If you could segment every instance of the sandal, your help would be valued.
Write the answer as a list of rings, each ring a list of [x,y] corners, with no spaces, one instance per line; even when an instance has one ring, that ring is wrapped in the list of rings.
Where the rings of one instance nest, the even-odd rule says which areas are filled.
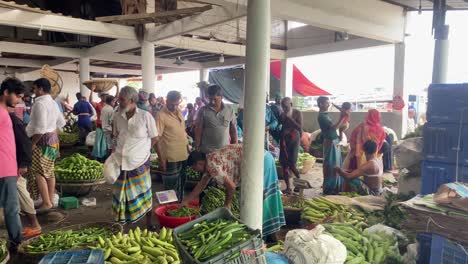
[[[22,232],[22,236],[26,238],[30,238],[42,234],[41,229],[37,230],[38,229],[33,229],[29,227],[25,227],[27,228],[24,228]]]

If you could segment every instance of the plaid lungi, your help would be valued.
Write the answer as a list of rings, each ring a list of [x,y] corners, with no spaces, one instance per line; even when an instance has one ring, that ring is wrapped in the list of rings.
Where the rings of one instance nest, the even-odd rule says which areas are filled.
[[[36,148],[32,151],[32,162],[28,171],[26,175],[27,181],[27,188],[33,200],[38,199],[39,193],[36,181],[36,176],[42,176],[46,178],[51,178],[55,177],[54,171],[55,165],[55,161],[59,155],[59,142],[58,137],[56,133],[45,133],[39,141]]]
[[[113,197],[112,201],[113,217],[115,222],[126,223],[130,222],[132,223],[136,222],[146,215],[146,213],[152,209],[152,194],[150,168],[150,159],[141,166],[131,171],[122,171],[120,175],[113,186]]]

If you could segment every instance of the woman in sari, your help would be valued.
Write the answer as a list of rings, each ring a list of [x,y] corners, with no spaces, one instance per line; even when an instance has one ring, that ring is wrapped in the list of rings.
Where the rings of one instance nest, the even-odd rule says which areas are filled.
[[[350,142],[351,149],[345,162],[344,167],[347,171],[352,171],[357,169],[367,162],[366,159],[363,147],[365,142],[371,140],[377,143],[377,151],[379,151],[384,143],[386,136],[385,132],[381,124],[381,115],[379,111],[374,109],[368,111],[366,116],[366,120],[358,125],[352,132],[349,142]]]
[[[328,97],[321,96],[316,100],[320,109],[320,112],[318,116],[318,121],[321,131],[321,135],[323,139],[323,194],[326,195],[338,194],[341,190],[343,182],[343,178],[338,175],[335,170],[336,167],[341,167],[342,162],[341,155],[341,151],[338,145],[339,143],[339,138],[337,130],[345,121],[350,116],[346,112],[342,115],[338,122],[334,124],[332,119],[329,114],[330,102]]]

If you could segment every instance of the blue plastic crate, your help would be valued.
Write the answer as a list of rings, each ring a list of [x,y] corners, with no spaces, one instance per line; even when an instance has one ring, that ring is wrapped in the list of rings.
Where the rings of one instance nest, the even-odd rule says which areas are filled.
[[[422,175],[421,194],[428,194],[435,193],[441,185],[447,183],[455,181],[456,177],[456,165],[447,163],[427,161],[424,161],[422,165]],[[458,168],[459,172],[458,181],[466,183],[468,182],[468,165],[462,166],[460,165]]]
[[[459,124],[445,124],[429,122],[425,124],[423,131],[423,151],[424,159],[427,160],[439,162],[451,163],[455,164],[457,159],[457,152],[459,148],[458,144],[460,132],[460,128]],[[468,164],[468,124],[462,127],[461,133],[459,157],[459,164]]]
[[[104,253],[100,250],[81,250],[79,251],[65,251],[53,253],[48,254],[42,258],[39,264],[104,264]]]
[[[441,236],[433,234],[432,239],[431,247],[430,264],[468,264],[468,247],[464,247],[461,245],[447,239]]]
[[[417,235],[417,239],[419,243],[419,257],[417,263],[420,264],[427,264],[430,262],[431,254],[431,246],[432,238],[431,234],[425,233],[421,233]]]
[[[462,111],[465,111],[463,117],[463,122],[468,124],[468,99],[468,83],[461,84],[433,84],[428,89],[428,101],[427,118],[429,122],[440,123],[459,123],[462,115]]]

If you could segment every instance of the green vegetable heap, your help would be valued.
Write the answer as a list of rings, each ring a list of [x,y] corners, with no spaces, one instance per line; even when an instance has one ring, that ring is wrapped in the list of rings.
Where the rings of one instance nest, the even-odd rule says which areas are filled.
[[[181,208],[170,210],[168,210],[166,214],[169,216],[176,217],[187,217],[197,215],[199,214],[199,210],[187,207],[179,207]]]
[[[286,208],[296,208],[301,209],[305,207],[305,200],[303,199],[290,199],[292,200],[284,201],[283,199],[283,206]]]
[[[199,181],[201,177],[200,178],[200,173],[197,172],[192,169],[193,168],[188,167],[186,171],[187,179],[187,180],[198,181]]]
[[[311,223],[320,223],[328,219],[332,220],[336,222],[344,222],[358,224],[366,224],[363,222],[364,218],[364,214],[356,209],[340,204],[335,203],[323,197],[316,197],[311,200],[305,201],[305,206],[303,211],[301,215],[301,218]]]
[[[279,240],[277,244],[267,248],[266,250],[269,252],[278,253],[279,253],[284,250],[284,245],[283,241]]]
[[[1,240],[3,241],[0,241],[0,262],[3,262],[7,256],[8,254],[8,250],[6,244],[7,242],[5,240]]]
[[[316,158],[308,153],[300,153],[298,156],[298,160],[296,166],[300,168],[301,167],[303,167],[304,163],[304,161],[309,160],[315,161],[316,159]]]
[[[124,236],[120,233],[107,239],[99,239],[99,243],[94,249],[100,249],[104,252],[105,264],[125,264],[129,263],[142,264],[158,263],[165,264],[181,264],[178,253],[173,243],[172,229],[162,228],[159,234],[151,232],[145,229],[143,232],[138,226],[135,230],[129,230],[128,235]]]
[[[186,232],[179,234],[178,237],[185,246],[194,259],[201,261],[206,261],[232,248],[238,244],[251,238],[251,235],[245,225],[237,222],[226,220],[220,220],[220,219],[213,222],[207,222],[205,221],[199,224],[195,224],[193,228]],[[234,253],[225,260],[227,261],[234,259],[240,255],[240,251]]]
[[[226,194],[224,189],[211,186],[204,191],[204,195],[201,202],[201,213],[204,214],[210,213],[218,208],[223,207],[225,202],[225,198]],[[240,213],[239,193],[235,192],[237,193],[234,195],[231,207],[231,211],[234,216],[239,217]]]
[[[97,161],[92,160],[88,159],[83,156],[76,153],[71,156],[67,158],[65,158],[56,165],[55,171],[56,177],[58,181],[90,181],[104,178],[103,177],[103,165]]]
[[[112,234],[111,230],[104,228],[92,227],[90,228],[86,228],[79,230],[69,230],[65,231],[59,230],[50,232],[50,233],[41,235],[25,248],[28,253],[44,253],[61,251],[73,249],[87,246],[95,244],[100,239],[110,238]]]
[[[348,224],[326,224],[324,225],[328,233],[329,233],[344,244],[348,253],[346,261],[346,264],[367,264],[365,263],[379,264],[391,259],[395,261],[401,259],[398,249],[398,244],[395,236],[384,232],[380,232],[369,234],[366,229],[364,232],[361,228]],[[397,264],[401,262],[393,262]]]
[[[79,137],[78,133],[74,133],[60,132],[59,135],[59,139],[60,143],[70,145],[76,144],[78,142],[79,138]]]

